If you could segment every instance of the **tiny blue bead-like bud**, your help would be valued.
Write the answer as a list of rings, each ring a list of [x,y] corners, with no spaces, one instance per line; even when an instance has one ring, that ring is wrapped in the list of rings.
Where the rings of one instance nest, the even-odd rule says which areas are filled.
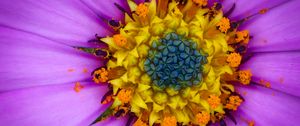
[[[179,40],[175,40],[173,43],[173,45],[177,46],[182,42]]]
[[[167,48],[166,47],[163,51],[163,56],[167,56],[169,52]]]
[[[184,80],[186,80],[186,81],[191,79],[192,78],[192,74],[188,74],[184,75]]]
[[[185,47],[183,43],[182,42],[179,46],[179,51],[184,51]]]
[[[177,77],[178,75],[178,71],[174,70],[176,71],[172,71],[171,76],[172,77]]]
[[[168,46],[168,50],[173,53],[176,51],[176,47],[172,46]]]
[[[181,53],[180,56],[180,57],[184,59],[188,57],[189,56],[185,53]]]

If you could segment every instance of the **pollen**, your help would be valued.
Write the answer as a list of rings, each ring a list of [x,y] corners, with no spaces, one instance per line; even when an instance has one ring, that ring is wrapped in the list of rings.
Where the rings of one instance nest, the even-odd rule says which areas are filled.
[[[208,101],[208,102],[212,109],[215,109],[220,105],[221,101],[221,100],[218,96],[214,95],[210,95],[207,101]]]
[[[193,2],[201,6],[206,6],[207,4],[207,0],[193,0]]]
[[[139,17],[145,18],[147,15],[149,11],[148,7],[144,4],[142,3],[140,4],[139,4],[136,10],[136,14],[137,13]]]
[[[240,54],[236,53],[232,53],[228,55],[230,56],[227,57],[227,62],[228,62],[230,67],[238,67],[240,65],[241,61],[242,58]]]
[[[255,124],[255,122],[253,120],[248,122],[248,126],[254,126]]]
[[[176,126],[177,125],[177,121],[175,116],[168,116],[170,117],[166,117],[163,119],[162,126]]]
[[[235,37],[236,42],[244,42],[242,43],[248,44],[249,40],[249,31],[247,30],[242,30],[244,31],[240,31],[236,32],[236,39]]]
[[[127,40],[126,37],[125,37],[120,34],[116,34],[113,36],[113,40],[117,46],[122,47],[123,47],[127,44]]]
[[[237,109],[243,101],[239,96],[230,96],[229,99],[228,103],[225,105],[225,108],[236,111]]]
[[[74,88],[75,92],[80,92],[82,88],[83,89],[85,87],[81,85],[80,82],[76,82]]]
[[[147,126],[146,122],[145,124],[141,119],[139,119],[132,125],[135,126]]]
[[[251,80],[252,74],[250,70],[242,70],[238,72],[238,74],[239,80],[242,84],[247,85],[249,84]]]
[[[260,14],[264,14],[270,9],[266,8],[265,9],[261,9],[259,12]]]
[[[210,114],[208,112],[204,111],[202,112],[197,114],[196,117],[196,121],[197,121],[199,125],[204,125],[208,124],[208,123],[210,120]]]
[[[217,25],[218,29],[222,32],[226,33],[227,31],[230,27],[230,22],[228,18],[224,17],[223,17],[219,23]]]
[[[129,89],[121,89],[118,94],[117,96],[119,100],[123,103],[127,103],[131,100],[132,96],[131,93],[132,95],[132,91]]]
[[[93,79],[95,83],[106,82],[108,79],[108,71],[104,68],[100,68],[102,69],[96,70],[93,74]]]

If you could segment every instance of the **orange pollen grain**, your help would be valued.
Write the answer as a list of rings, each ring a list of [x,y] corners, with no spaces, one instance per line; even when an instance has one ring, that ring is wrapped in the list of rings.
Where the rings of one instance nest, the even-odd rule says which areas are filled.
[[[244,42],[242,43],[248,44],[249,40],[249,31],[247,30],[242,30],[244,31],[240,31],[236,32],[236,39],[235,37],[236,42]]]
[[[120,34],[117,34],[113,35],[113,40],[117,46],[124,47],[126,45],[127,41],[126,37],[125,37]]]
[[[217,27],[218,26],[220,31],[223,32],[225,32],[225,34],[230,27],[230,22],[228,18],[223,17],[219,23],[217,23]]]
[[[255,122],[253,121],[249,121],[248,124],[248,126],[254,126],[255,124]]]
[[[239,80],[242,84],[247,85],[249,84],[251,80],[252,74],[250,70],[242,70],[238,72],[238,74]]]
[[[74,88],[75,92],[80,92],[82,88],[83,89],[85,87],[81,85],[80,82],[76,82]]]
[[[220,105],[221,101],[221,100],[218,96],[214,95],[210,95],[207,101],[208,101],[208,102],[211,107],[211,108],[215,109],[216,108]]]
[[[139,4],[136,10],[136,14],[137,13],[139,17],[141,17],[145,18],[147,15],[149,11],[148,7],[144,4],[142,3],[140,4]]]
[[[102,68],[94,72],[93,78],[94,82],[98,83],[102,82],[106,82],[108,79],[108,71],[104,68]]]
[[[271,87],[271,83],[267,81],[261,79],[259,82],[260,84],[266,86],[264,87],[270,88]]]
[[[236,111],[237,109],[243,101],[239,96],[230,96],[229,99],[228,103],[225,105],[225,108]]]
[[[87,67],[86,69],[85,67],[83,70],[83,73],[87,73],[88,71]]]
[[[168,117],[164,117],[163,121],[161,125],[164,126],[176,126],[177,125],[177,121],[175,116],[170,116]]]
[[[200,126],[201,125],[206,125],[210,120],[210,114],[208,112],[204,111],[203,112],[196,114],[196,119]]]
[[[72,69],[68,69],[68,72],[74,72],[76,70]]]
[[[193,0],[193,2],[201,6],[206,6],[207,4],[207,0]]]
[[[230,53],[232,54],[228,54],[230,55],[228,56],[226,61],[228,62],[230,67],[238,67],[240,65],[242,58],[240,54],[236,53]]]
[[[123,103],[127,103],[131,100],[132,96],[131,93],[132,95],[132,91],[129,89],[121,89],[118,94],[117,96],[119,100]]]
[[[135,126],[146,126],[148,125],[141,120],[139,119],[132,125]]]
[[[259,12],[260,14],[264,14],[270,9],[266,8],[265,9],[261,9]]]

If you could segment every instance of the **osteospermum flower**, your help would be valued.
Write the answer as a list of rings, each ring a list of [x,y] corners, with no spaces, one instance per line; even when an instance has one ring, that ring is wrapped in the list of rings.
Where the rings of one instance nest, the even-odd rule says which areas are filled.
[[[300,37],[298,26],[300,22],[297,11],[300,6],[299,1],[287,1],[283,0],[269,1],[236,1],[178,0],[166,1],[162,0],[140,1],[90,1],[86,0],[78,1],[44,1],[4,0],[0,2],[1,44],[1,102],[0,106],[1,114],[0,124],[5,125],[130,125],[137,126],[160,125],[164,126],[187,125],[208,125],[212,124],[229,125],[296,125],[300,108],[299,89],[300,57],[298,41]]]

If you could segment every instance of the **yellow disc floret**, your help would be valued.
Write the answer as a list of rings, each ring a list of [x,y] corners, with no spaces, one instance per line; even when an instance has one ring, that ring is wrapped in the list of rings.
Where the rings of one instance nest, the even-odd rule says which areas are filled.
[[[142,3],[138,5],[136,12],[137,13],[139,17],[145,18],[147,15],[149,11],[148,7],[144,4]]]
[[[176,126],[177,125],[177,121],[175,116],[167,116],[166,118],[165,116],[161,125],[164,126]]]
[[[225,32],[225,34],[230,27],[230,22],[228,18],[224,17],[223,17],[217,25],[219,30],[222,32]]]
[[[106,82],[107,82],[108,78],[108,72],[105,68],[101,68],[97,70],[93,73],[93,79],[95,83]]]
[[[240,65],[241,61],[242,58],[240,54],[236,53],[232,53],[228,55],[230,56],[227,57],[227,62],[228,62],[230,67],[238,67]]]
[[[204,125],[208,124],[208,123],[210,120],[210,114],[208,112],[204,111],[203,111],[200,113],[196,114],[196,120],[199,125]]]
[[[242,70],[238,72],[238,76],[239,80],[242,84],[247,85],[249,84],[251,80],[252,74],[250,70]]]
[[[232,110],[235,110],[233,111],[237,110],[237,109],[243,101],[239,96],[230,96],[229,99],[228,103],[225,105],[225,108]]]
[[[126,37],[125,37],[120,34],[117,34],[113,36],[113,40],[116,45],[120,47],[122,47],[126,46],[127,42],[127,41]]]
[[[132,90],[128,89],[121,89],[118,94],[117,96],[119,100],[123,103],[127,103],[131,100],[132,96]]]
[[[207,101],[212,109],[215,109],[220,105],[221,101],[221,100],[218,96],[214,95],[210,95]]]

